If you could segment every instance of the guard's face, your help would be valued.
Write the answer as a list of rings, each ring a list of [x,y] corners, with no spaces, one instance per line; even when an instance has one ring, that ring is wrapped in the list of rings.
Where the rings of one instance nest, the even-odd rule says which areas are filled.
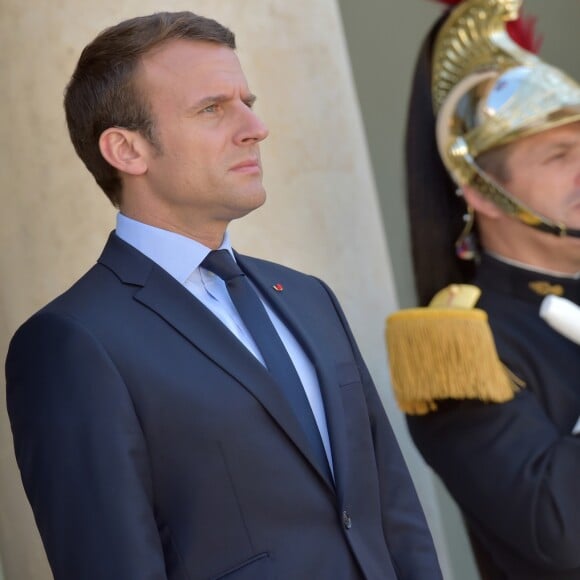
[[[580,122],[570,124],[549,130],[517,141],[508,148],[507,166],[509,177],[504,186],[514,196],[532,209],[554,221],[562,223],[571,228],[580,228]]]
[[[139,86],[144,92],[150,105],[160,152],[150,149],[144,185],[149,192],[145,198],[154,199],[156,211],[163,214],[163,220],[174,221],[172,229],[179,229],[179,221],[186,221],[188,230],[193,225],[200,228],[216,225],[220,227],[262,205],[265,199],[260,158],[259,144],[268,134],[267,128],[252,110],[253,98],[235,52],[227,47],[215,43],[185,40],[173,40],[145,55],[137,80]]]

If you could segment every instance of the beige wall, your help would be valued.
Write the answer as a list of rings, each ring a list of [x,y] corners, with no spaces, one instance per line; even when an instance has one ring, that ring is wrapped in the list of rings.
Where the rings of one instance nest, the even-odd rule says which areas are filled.
[[[0,217],[0,353],[5,354],[9,337],[26,317],[74,281],[94,261],[114,221],[114,212],[75,156],[67,138],[61,106],[62,92],[81,48],[101,29],[123,18],[158,10],[190,9],[214,17],[236,30],[241,58],[254,91],[261,97],[256,108],[272,129],[263,153],[269,199],[267,206],[232,228],[235,247],[243,251],[278,260],[323,277],[332,285],[343,303],[399,436],[438,541],[443,565],[446,559],[431,482],[407,438],[400,414],[393,408],[383,344],[383,318],[395,305],[389,262],[376,194],[348,61],[336,0],[188,0],[135,0],[92,2],[81,0],[1,0],[0,40],[1,102],[0,174],[2,202]],[[15,466],[3,396],[0,392],[0,551],[6,580],[43,580],[51,578]]]

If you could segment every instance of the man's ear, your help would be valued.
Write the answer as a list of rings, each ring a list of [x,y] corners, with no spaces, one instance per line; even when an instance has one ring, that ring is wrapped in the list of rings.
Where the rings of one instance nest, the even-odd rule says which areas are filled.
[[[463,196],[467,204],[471,206],[476,212],[491,219],[495,219],[504,215],[501,209],[494,203],[472,187],[468,186],[462,187]]]
[[[142,175],[148,170],[147,159],[147,150],[145,138],[137,132],[122,128],[116,127],[112,127],[104,130],[99,139],[99,146],[101,154],[107,162],[121,172],[131,175]]]

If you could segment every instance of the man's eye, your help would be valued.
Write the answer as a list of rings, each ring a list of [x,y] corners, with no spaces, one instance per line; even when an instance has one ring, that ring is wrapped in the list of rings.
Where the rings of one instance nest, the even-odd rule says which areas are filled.
[[[558,150],[549,155],[544,159],[543,164],[547,165],[551,163],[566,159],[566,158],[568,154],[568,150]]]
[[[566,157],[566,153],[565,152],[562,152],[555,154],[548,158],[546,162],[549,163],[561,160],[565,158]]]
[[[211,104],[202,109],[202,112],[207,113],[213,113],[217,111],[218,105],[214,104]]]

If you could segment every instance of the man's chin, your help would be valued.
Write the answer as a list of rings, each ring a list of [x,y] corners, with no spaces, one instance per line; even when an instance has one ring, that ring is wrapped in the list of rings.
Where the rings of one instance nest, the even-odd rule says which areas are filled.
[[[252,211],[261,207],[266,201],[267,196],[264,188],[260,187],[255,190],[248,193],[247,197],[244,197],[244,202],[247,202],[248,211]],[[246,203],[243,204],[246,205]]]
[[[239,198],[237,203],[232,207],[230,208],[231,212],[230,219],[238,219],[245,216],[264,205],[266,198],[265,190],[261,189],[254,192],[247,192]]]

